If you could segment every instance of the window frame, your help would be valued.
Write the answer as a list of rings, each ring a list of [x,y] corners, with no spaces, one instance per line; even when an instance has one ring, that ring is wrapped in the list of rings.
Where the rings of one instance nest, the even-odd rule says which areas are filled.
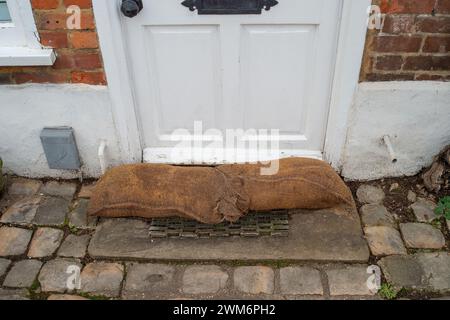
[[[56,57],[52,49],[43,47],[40,43],[39,37],[34,18],[31,5],[30,0],[6,0],[9,12],[11,17],[11,21],[5,22],[0,22],[0,66],[44,66],[53,65],[56,59]]]

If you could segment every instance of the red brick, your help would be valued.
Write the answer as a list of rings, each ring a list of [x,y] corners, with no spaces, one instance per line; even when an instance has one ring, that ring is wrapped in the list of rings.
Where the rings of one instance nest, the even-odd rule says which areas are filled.
[[[49,32],[41,32],[40,34],[40,38],[42,45],[54,48],[67,48],[68,44],[68,41],[66,32],[62,31],[63,32],[55,32],[51,31]]]
[[[424,45],[423,50],[424,52],[445,53],[446,53],[450,52],[450,36],[441,37],[433,36],[429,36],[431,37],[427,37]]]
[[[74,71],[71,78],[73,83],[81,83],[95,85],[106,85],[106,78],[104,73],[102,72],[84,72]]]
[[[62,13],[60,12],[56,13],[51,11],[49,12],[42,12],[37,15],[36,24],[37,22],[38,29],[43,30],[67,30],[67,20],[70,16],[70,14]],[[90,12],[84,12],[84,10],[81,14],[81,30],[91,29],[95,29],[95,24],[93,14]]]
[[[415,31],[415,16],[411,15],[386,15],[383,27],[383,32],[392,34],[407,33],[411,33]]]
[[[450,0],[438,0],[437,9],[436,7],[436,12],[440,14],[450,14]]]
[[[424,81],[447,81],[450,79],[449,76],[433,74],[420,74],[415,77],[415,80]]]
[[[450,70],[450,56],[411,56],[406,58],[403,68],[405,70],[417,71],[422,70],[426,71],[431,70],[441,70],[446,71]]]
[[[450,33],[450,17],[438,17],[429,16],[425,17],[418,17],[416,27],[417,25],[417,30],[418,32],[429,33]]]
[[[37,73],[23,72],[18,72],[13,75],[14,79],[17,84],[28,83],[63,83],[67,82],[67,75],[63,73],[35,72]]]
[[[81,9],[85,9],[92,8],[92,0],[64,0],[64,4],[67,8],[68,7],[72,5],[76,5],[80,7]]]
[[[58,8],[60,0],[31,0],[31,4],[34,9],[49,10]]]
[[[422,41],[422,37],[412,36],[378,36],[375,41],[375,51],[380,52],[387,52],[391,53],[396,52],[418,52],[420,49]]]
[[[423,14],[430,14],[432,13],[436,3],[436,0],[380,0],[380,1],[375,2],[379,4],[383,13],[402,13]]]
[[[66,53],[59,53],[55,64],[53,68],[60,69],[68,69],[85,70],[89,70],[102,68],[102,64],[100,56],[98,53],[92,53],[78,52],[74,52]]]
[[[99,44],[98,43],[97,34],[94,32],[85,32],[77,31],[75,32],[71,32],[69,36],[69,40],[72,47],[72,48],[81,49],[91,48],[93,49],[98,48]]]
[[[400,56],[379,56],[381,57],[377,57],[375,66],[377,70],[393,71],[400,70],[403,63],[403,58]]]
[[[414,74],[398,74],[390,73],[386,74],[382,73],[372,73],[367,75],[366,79],[369,81],[377,82],[382,81],[407,81],[414,80]]]

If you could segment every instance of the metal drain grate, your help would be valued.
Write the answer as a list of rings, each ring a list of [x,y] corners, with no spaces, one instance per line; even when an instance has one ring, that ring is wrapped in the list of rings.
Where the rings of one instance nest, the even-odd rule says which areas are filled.
[[[264,236],[279,237],[287,237],[289,233],[289,216],[287,211],[277,211],[266,213],[250,213],[245,216],[235,223],[230,223],[226,222],[216,225],[209,225],[190,220],[179,218],[172,218],[152,219],[150,226],[149,235],[152,239],[170,238],[191,239],[203,239],[223,237],[260,237]]]

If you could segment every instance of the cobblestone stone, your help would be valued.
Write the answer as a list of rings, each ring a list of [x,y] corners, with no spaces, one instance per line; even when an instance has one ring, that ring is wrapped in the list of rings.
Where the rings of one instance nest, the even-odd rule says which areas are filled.
[[[320,273],[318,270],[312,268],[306,267],[288,267],[280,269],[280,279],[281,293],[291,295],[323,295],[323,290]]]
[[[68,211],[69,201],[61,198],[52,197],[50,198],[45,198],[41,203],[38,208],[33,222],[38,225],[53,226],[60,226],[64,224]]]
[[[372,254],[376,256],[395,255],[407,254],[406,248],[405,248],[399,232],[393,228],[387,227],[366,227],[365,230],[366,237]]]
[[[42,262],[35,260],[21,260],[23,261],[16,262],[11,269],[7,275],[3,284],[3,285],[7,287],[18,288],[27,288],[32,286],[37,276],[42,265]]]
[[[0,258],[0,277],[2,277],[6,272],[8,268],[11,263],[11,261],[7,259]]]
[[[383,205],[375,204],[366,204],[361,209],[362,220],[364,225],[372,227],[373,226],[380,226],[393,227],[395,226],[395,222],[394,218]]]
[[[88,216],[87,211],[89,200],[85,199],[80,199],[76,204],[74,209],[69,213],[69,223],[70,225],[80,229],[95,228],[97,222],[97,218],[95,217]]]
[[[333,296],[368,296],[376,294],[370,291],[368,286],[367,281],[370,275],[367,271],[368,266],[363,266],[348,266],[330,269],[326,271],[328,278],[329,285],[330,289],[330,294]]]
[[[39,275],[38,279],[41,285],[42,292],[60,292],[62,293],[68,291],[68,281],[70,276],[73,276],[73,273],[67,272],[71,270],[68,267],[75,266],[81,269],[81,265],[78,260],[70,259],[56,259],[48,262],[44,264]]]
[[[365,204],[381,204],[385,197],[385,193],[384,192],[381,188],[372,186],[370,185],[363,185],[358,188],[356,195],[357,194],[358,202]]]
[[[35,233],[31,242],[30,248],[28,254],[29,257],[34,258],[42,258],[50,256],[54,254],[60,245],[64,235],[64,233],[62,230],[50,228],[39,228]]]
[[[189,294],[214,294],[218,292],[226,286],[229,277],[227,273],[218,266],[212,265],[214,266],[193,266],[187,267],[183,276],[183,292]]]
[[[416,289],[437,292],[446,292],[450,291],[450,254],[445,252],[438,253],[420,253],[415,255],[405,256],[392,256],[381,259],[379,263],[388,282],[398,289],[404,288],[409,289]]]
[[[58,252],[58,256],[64,257],[83,258],[86,254],[88,244],[90,239],[90,235],[83,235],[79,236],[71,234],[70,233],[64,241],[60,248]]]
[[[50,295],[48,298],[48,300],[57,301],[78,301],[89,300],[89,299],[79,296],[75,295],[59,294],[53,294],[55,295]]]
[[[437,218],[437,217],[434,211],[436,207],[435,203],[427,199],[422,198],[418,198],[416,202],[415,203],[411,205],[411,207],[415,215],[417,220],[420,222],[430,222]]]
[[[68,182],[48,181],[41,189],[41,193],[45,195],[65,198],[69,200],[73,199],[73,197],[76,191],[77,187],[76,183]]]
[[[2,216],[0,221],[3,223],[22,224],[31,224],[35,216],[42,197],[38,196],[29,196],[18,201],[13,204],[7,210]]]
[[[244,293],[253,294],[273,294],[274,290],[274,271],[270,267],[258,266],[251,266],[249,267],[239,267],[235,269],[234,274],[234,284],[235,288]]]
[[[118,263],[111,263],[95,262],[87,265],[83,270],[81,274],[81,291],[87,293],[97,295],[102,295],[110,297],[115,297],[119,296],[124,274],[124,266]]]
[[[37,194],[42,185],[42,182],[38,180],[34,180],[21,178],[14,178],[11,184],[8,188],[8,194],[13,195],[28,196]]]
[[[0,228],[0,257],[11,256],[17,256],[21,255],[25,253],[32,235],[32,231],[30,230],[18,228],[4,226]]]
[[[437,229],[430,225],[421,223],[407,223],[405,224],[401,224],[400,227],[405,243],[408,248],[423,249],[442,249],[445,245],[445,239],[441,231]]]
[[[160,295],[176,292],[180,289],[175,280],[175,267],[162,264],[144,264],[132,263],[127,266],[127,275],[124,288],[124,297],[132,299],[146,299]]]

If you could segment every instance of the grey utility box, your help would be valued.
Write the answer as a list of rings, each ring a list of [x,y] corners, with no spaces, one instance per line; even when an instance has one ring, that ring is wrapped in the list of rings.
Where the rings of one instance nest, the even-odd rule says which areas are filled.
[[[50,169],[76,170],[80,169],[81,165],[78,151],[74,135],[73,129],[69,127],[52,127],[50,128],[44,128],[41,133],[40,137],[47,160]]]

